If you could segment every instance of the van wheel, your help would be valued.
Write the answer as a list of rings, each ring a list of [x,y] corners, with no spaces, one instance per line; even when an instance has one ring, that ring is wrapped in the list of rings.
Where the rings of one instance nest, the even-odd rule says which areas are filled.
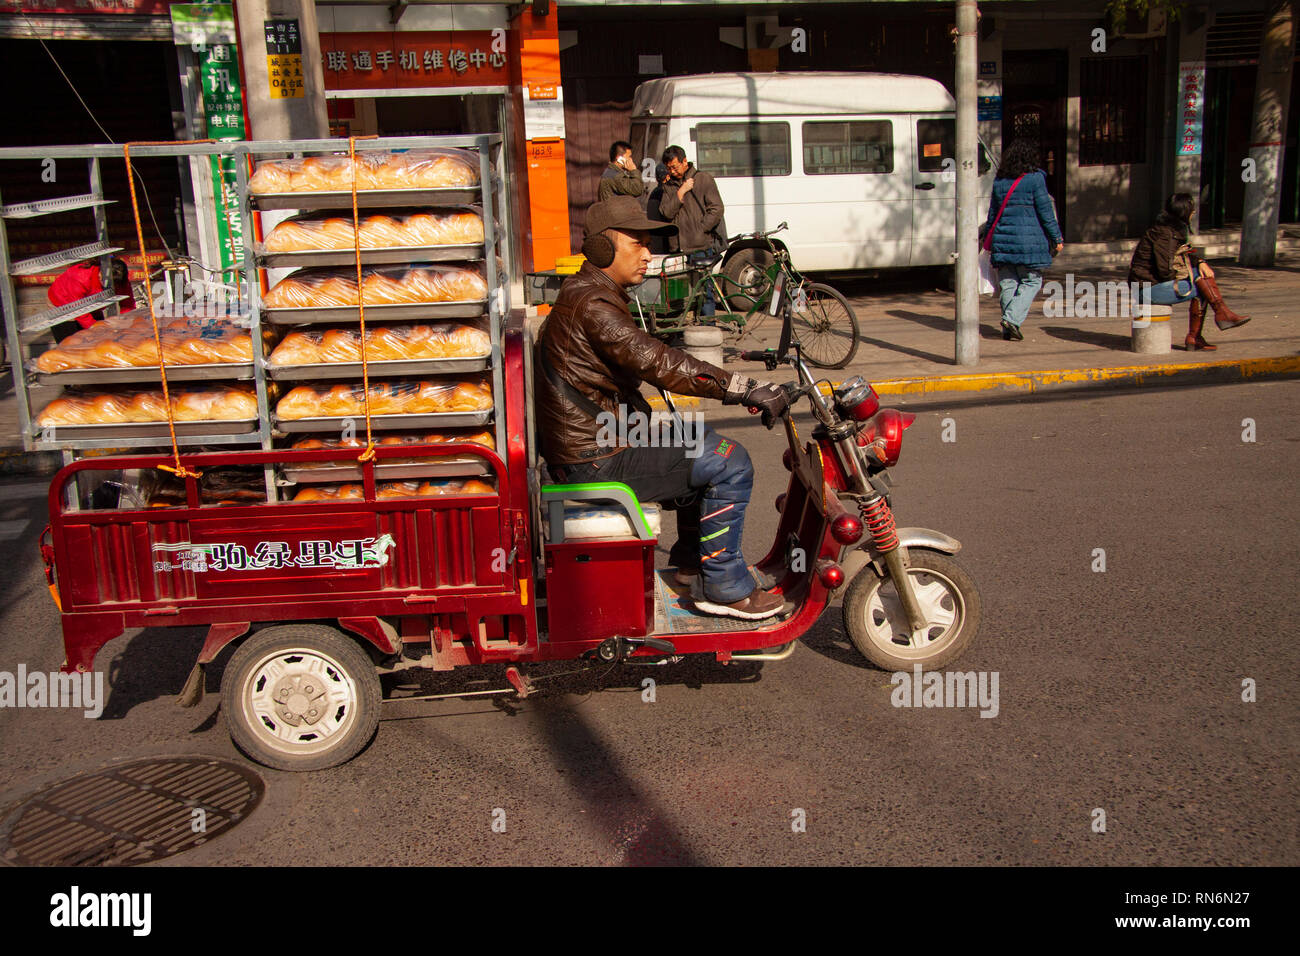
[[[734,291],[727,298],[729,306],[734,310],[745,312],[765,295],[770,284],[766,271],[774,262],[774,256],[766,249],[741,249],[724,264],[722,272],[728,279],[725,288]]]
[[[269,627],[254,634],[236,650],[225,670],[222,683],[222,707],[233,741],[250,758],[270,768],[291,771],[309,771],[337,766],[351,759],[368,744],[378,727],[382,690],[373,662],[357,643],[334,629],[319,625],[297,624]]]

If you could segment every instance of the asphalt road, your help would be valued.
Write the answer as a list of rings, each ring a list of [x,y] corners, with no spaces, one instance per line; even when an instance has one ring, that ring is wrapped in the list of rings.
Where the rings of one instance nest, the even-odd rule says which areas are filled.
[[[263,771],[268,798],[245,824],[174,862],[190,864],[1006,864],[1297,864],[1298,623],[1295,476],[1300,465],[1299,382],[1279,382],[921,410],[894,473],[899,523],[939,528],[964,542],[961,559],[983,591],[984,623],[976,644],[950,669],[998,673],[999,709],[990,720],[974,709],[892,707],[890,675],[866,665],[844,636],[838,605],[828,611],[788,662],[726,667],[707,661],[559,677],[550,693],[523,701],[390,704],[374,744],[344,767],[307,775]],[[208,695],[197,710],[179,710],[173,702],[201,642],[200,632],[157,629],[119,638],[98,659],[112,686],[100,720],[58,710],[0,710],[0,812],[53,781],[124,758],[188,752],[238,758],[218,708],[219,666],[209,670]],[[0,531],[11,557],[0,568],[0,670],[53,670],[63,658],[60,636],[34,547],[45,516],[40,484],[30,481],[0,488]],[[761,557],[776,522],[772,501],[785,488],[777,433],[720,411],[710,422],[747,445],[760,467],[745,539],[750,560]],[[657,679],[655,702],[642,701],[641,680]],[[1242,442],[1245,418],[1255,422],[1256,442]],[[1257,700],[1242,701],[1246,679],[1255,681]],[[505,832],[493,832],[494,809],[504,811]],[[1105,572],[1093,571],[1098,547],[1105,550]],[[957,441],[940,440],[949,418]]]

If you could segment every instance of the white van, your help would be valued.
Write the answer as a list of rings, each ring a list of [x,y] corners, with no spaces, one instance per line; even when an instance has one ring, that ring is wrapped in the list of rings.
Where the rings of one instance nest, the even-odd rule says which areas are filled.
[[[842,271],[951,264],[955,245],[955,100],[942,83],[925,77],[857,72],[804,72],[796,73],[727,73],[654,79],[640,84],[635,91],[629,142],[653,181],[653,165],[669,145],[680,145],[697,168],[715,175],[725,208],[725,221],[729,234],[770,230],[784,221],[790,229],[780,234],[797,268],[804,271]],[[981,145],[979,219],[982,223],[995,177],[987,153]]]

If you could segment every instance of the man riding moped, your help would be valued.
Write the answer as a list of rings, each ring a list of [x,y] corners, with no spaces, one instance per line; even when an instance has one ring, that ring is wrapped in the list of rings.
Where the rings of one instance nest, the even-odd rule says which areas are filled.
[[[566,483],[618,481],[629,485],[641,501],[677,502],[678,540],[669,553],[680,584],[701,583],[703,599],[694,601],[698,611],[759,621],[782,612],[783,598],[757,587],[740,550],[744,515],[753,486],[753,467],[745,447],[710,430],[688,442],[621,444],[609,441],[606,422],[635,415],[650,417],[650,408],[638,390],[642,381],[677,393],[717,399],[761,413],[768,428],[790,404],[783,388],[744,378],[670,347],[642,331],[629,313],[627,287],[641,284],[650,261],[650,234],[673,235],[677,227],[648,220],[633,197],[617,197],[588,208],[583,249],[587,262],[565,282],[540,335],[537,416],[542,451],[555,480]]]

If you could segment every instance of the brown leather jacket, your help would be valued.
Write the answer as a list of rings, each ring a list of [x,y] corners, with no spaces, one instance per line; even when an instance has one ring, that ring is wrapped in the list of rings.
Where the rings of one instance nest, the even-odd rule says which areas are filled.
[[[644,412],[648,407],[638,388],[642,380],[678,393],[722,399],[733,376],[718,367],[695,359],[683,351],[668,347],[639,328],[627,308],[628,295],[600,270],[586,261],[578,272],[566,280],[540,334],[534,375],[537,427],[542,453],[549,465],[575,464],[610,457],[624,449],[598,445],[599,426],[594,416],[551,385],[542,362],[543,356],[559,377],[600,408],[617,416],[620,403]]]

